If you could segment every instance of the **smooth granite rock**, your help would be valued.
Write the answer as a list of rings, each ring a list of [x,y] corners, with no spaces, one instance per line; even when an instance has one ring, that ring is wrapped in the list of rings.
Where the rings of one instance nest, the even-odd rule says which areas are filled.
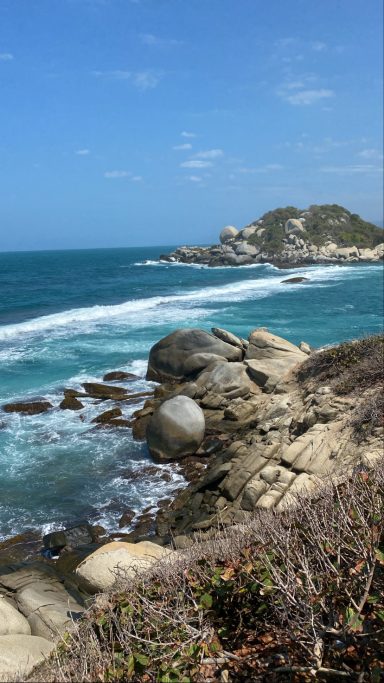
[[[151,454],[157,461],[164,462],[195,453],[198,449],[203,440],[205,431],[205,422],[204,413],[194,400],[182,395],[179,395],[164,402],[150,419],[146,433],[148,447]]]

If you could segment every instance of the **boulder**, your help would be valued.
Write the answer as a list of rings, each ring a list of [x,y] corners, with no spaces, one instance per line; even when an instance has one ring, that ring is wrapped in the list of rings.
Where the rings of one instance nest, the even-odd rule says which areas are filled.
[[[146,379],[160,382],[169,381],[182,381],[189,378],[209,365],[212,360],[212,354],[228,361],[241,361],[243,356],[242,350],[219,339],[215,336],[199,329],[178,329],[164,338],[151,348]],[[201,354],[207,354],[206,359],[202,358]]]
[[[44,546],[47,550],[50,549],[62,548],[66,546],[77,547],[91,543],[96,540],[92,526],[87,523],[83,523],[63,530],[55,531],[45,535],[43,539]]]
[[[238,230],[233,226],[226,226],[220,233],[220,242],[223,244],[229,240],[234,239],[238,234]]]
[[[114,381],[133,381],[139,379],[137,375],[130,373],[122,371],[114,371],[107,373],[103,378],[103,382]]]
[[[372,249],[366,248],[364,249],[359,249],[359,256],[360,260],[367,261],[375,261],[379,259],[379,254],[377,250],[378,249]]]
[[[235,398],[249,395],[251,393],[257,393],[259,389],[248,375],[246,366],[242,363],[218,363],[212,370],[208,369],[200,374],[196,381],[197,387],[205,387],[208,391],[226,398],[234,399]]]
[[[194,401],[186,396],[179,395],[164,402],[151,417],[146,432],[147,444],[152,457],[161,462],[168,461],[196,453],[203,440],[205,431],[205,420],[203,411]]]
[[[16,412],[28,415],[33,415],[42,413],[47,411],[53,407],[51,403],[47,401],[27,401],[25,402],[16,402],[3,405],[3,410],[8,413]]]
[[[171,551],[148,541],[144,541],[134,544],[119,542],[111,542],[99,548],[85,559],[76,569],[76,574],[79,584],[83,589],[92,594],[103,592],[111,588],[119,577],[126,578],[131,578],[142,575],[155,563],[171,554]]]
[[[255,232],[256,231],[256,227],[245,227],[241,232],[241,236],[244,240],[248,240]]]
[[[263,387],[267,390],[272,390],[276,385],[288,372],[293,367],[299,363],[301,363],[308,357],[298,347],[284,339],[270,333],[264,328],[260,328],[253,331],[249,338],[250,344],[246,351],[245,359],[245,363],[248,367],[251,378],[261,387]]]
[[[60,408],[66,410],[75,410],[73,411],[79,410],[84,408],[84,406],[76,397],[72,396],[66,396],[62,401],[60,404]]]
[[[94,423],[102,424],[111,422],[114,418],[117,418],[122,416],[122,412],[120,408],[117,407],[112,409],[105,411],[93,419],[92,420],[91,422]]]
[[[307,281],[309,281],[309,278],[303,277],[293,277],[284,280],[280,282],[283,283],[293,284],[300,283]]]
[[[70,628],[74,620],[79,619],[84,609],[78,602],[74,600],[61,583],[44,582],[43,580],[31,584],[17,593],[17,603],[20,610],[27,618],[33,635],[42,637],[48,640],[56,640],[62,633]]]
[[[304,233],[305,229],[301,221],[297,219],[288,219],[285,224],[284,230],[286,235],[297,234]]]
[[[229,344],[241,349],[244,347],[243,340],[238,337],[232,333],[220,328],[213,327],[215,328],[211,328],[212,334],[219,339]]]
[[[120,400],[128,397],[126,388],[103,384],[99,383],[83,383],[82,385],[86,392],[87,396],[98,399],[107,400],[109,399],[114,400]]]
[[[342,248],[338,247],[335,251],[335,255],[339,258],[344,258],[357,257],[359,256],[359,252],[355,245],[351,247],[346,247]]]
[[[18,634],[31,635],[31,629],[27,620],[4,596],[0,594],[0,636],[14,634]],[[0,673],[1,675],[1,668]]]
[[[242,241],[236,246],[235,251],[237,255],[257,256],[256,255],[261,251],[255,246],[250,244],[249,245],[247,241]]]
[[[32,671],[37,665],[43,662],[48,658],[54,647],[54,644],[43,638],[29,635],[0,635],[0,680],[14,680],[23,681]]]

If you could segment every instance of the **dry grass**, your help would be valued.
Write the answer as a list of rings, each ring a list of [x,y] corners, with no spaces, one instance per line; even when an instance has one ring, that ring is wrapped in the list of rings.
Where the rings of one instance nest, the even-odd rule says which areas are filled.
[[[324,384],[329,384],[338,395],[352,395],[356,402],[356,407],[353,413],[351,423],[359,439],[368,435],[376,428],[384,426],[384,401],[383,396],[384,374],[384,335],[374,335],[356,341],[348,342],[339,345],[313,354],[300,367],[297,374],[298,380],[307,388]]]
[[[197,543],[171,561],[161,563],[143,578],[127,582],[121,576],[119,589],[97,599],[76,630],[64,640],[51,663],[30,679],[37,681],[118,681],[155,682],[264,681],[345,680],[378,683],[384,671],[383,647],[384,617],[384,563],[383,530],[384,470],[382,466],[374,472],[357,472],[351,481],[341,485],[328,484],[314,500],[298,498],[296,507],[287,515],[260,511],[249,524],[218,533],[214,539]]]

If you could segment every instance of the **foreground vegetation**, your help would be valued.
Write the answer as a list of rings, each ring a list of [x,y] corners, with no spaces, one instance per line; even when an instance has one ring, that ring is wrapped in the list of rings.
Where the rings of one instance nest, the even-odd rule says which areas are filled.
[[[129,583],[121,579],[116,592],[99,597],[75,631],[59,647],[54,660],[31,680],[62,681],[206,682],[213,681],[274,681],[340,680],[379,683],[384,673],[384,529],[383,516],[384,470],[382,466],[373,472],[358,471],[348,483],[330,482],[314,500],[298,499],[296,507],[289,515],[266,512],[257,514],[247,525],[217,532],[214,538],[203,540],[146,576]]]
[[[369,435],[376,429],[384,426],[384,334],[367,337],[356,341],[346,342],[311,355],[305,363],[300,366],[298,373],[298,378],[304,385],[327,384],[339,395],[348,395],[356,396],[356,406],[352,416],[352,422],[356,435],[360,440]],[[357,400],[365,391],[363,400]]]

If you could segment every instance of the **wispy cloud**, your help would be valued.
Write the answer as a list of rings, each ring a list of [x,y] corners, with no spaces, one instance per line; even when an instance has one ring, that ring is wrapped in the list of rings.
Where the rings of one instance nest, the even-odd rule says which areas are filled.
[[[5,53],[0,53],[0,61],[11,61],[14,59],[14,55],[13,54],[8,52],[3,52]]]
[[[182,151],[191,150],[192,148],[192,144],[188,143],[186,143],[182,144],[173,146],[173,149],[178,151]]]
[[[382,167],[371,164],[348,164],[350,165],[336,166],[327,166],[320,168],[320,172],[329,173],[341,174],[378,173],[383,172]]]
[[[123,70],[101,71],[94,71],[93,75],[98,78],[102,78],[115,81],[125,81],[129,82],[141,91],[144,91],[155,88],[159,83],[163,77],[163,73],[159,71],[148,69],[150,70],[136,71]]]
[[[207,150],[201,151],[195,154],[195,158],[198,159],[214,159],[222,157],[224,153],[222,149],[209,149],[211,150]]]
[[[123,170],[114,170],[110,171],[106,171],[103,176],[108,179],[127,179],[132,182],[139,182],[143,181],[143,177],[140,175],[134,175],[131,171]]]
[[[313,75],[304,79],[288,81],[282,84],[277,91],[277,95],[286,102],[294,106],[306,106],[321,102],[325,99],[333,98],[335,94],[333,90],[326,88],[317,88],[319,89],[305,87],[308,81],[317,79]]]
[[[90,154],[90,150],[86,148],[82,148],[84,149],[79,149],[75,151],[75,154],[79,156],[86,156]]]
[[[383,154],[379,150],[372,148],[362,150],[358,155],[358,156],[364,159],[371,159],[382,160],[383,158]]]
[[[138,36],[144,45],[158,47],[176,46],[184,44],[180,40],[162,38],[153,34],[149,33],[143,33]]]
[[[125,178],[131,176],[131,173],[125,170],[114,170],[110,171],[106,171],[103,176],[108,179],[118,179]]]
[[[193,159],[184,162],[179,165],[183,168],[195,169],[199,169],[212,167],[213,164],[209,161],[205,161],[198,159]]]
[[[327,50],[327,45],[325,42],[319,41],[313,41],[310,45],[312,49],[313,50],[317,52],[322,52]]]
[[[196,134],[192,132],[184,131],[181,134],[182,137],[187,138],[195,138],[196,136]]]
[[[256,167],[241,167],[237,169],[237,172],[243,174],[251,174],[264,173],[280,171],[284,169],[284,166],[278,163],[270,163],[262,166]]]
[[[198,183],[203,181],[203,178],[201,176],[191,175],[189,177],[188,175],[188,180],[192,181],[190,182]]]

